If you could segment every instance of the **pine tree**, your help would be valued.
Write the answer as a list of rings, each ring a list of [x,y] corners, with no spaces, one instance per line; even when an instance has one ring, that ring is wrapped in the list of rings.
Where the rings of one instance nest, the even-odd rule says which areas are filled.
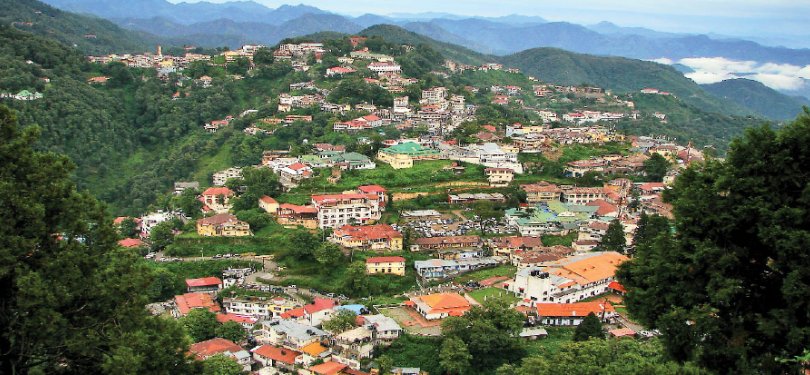
[[[116,233],[99,203],[86,194],[79,193],[69,178],[74,166],[66,157],[33,150],[39,134],[37,128],[20,129],[13,114],[4,105],[0,108],[0,207],[0,316],[0,374],[51,373],[166,373],[190,373],[195,369],[185,357],[186,344],[182,330],[176,322],[149,316],[144,306],[148,301],[147,293],[139,293],[148,289],[151,272],[136,254],[116,247]]]
[[[600,249],[607,251],[614,251],[624,253],[626,244],[623,227],[621,223],[618,219],[614,219],[609,225],[604,236],[602,238]]]

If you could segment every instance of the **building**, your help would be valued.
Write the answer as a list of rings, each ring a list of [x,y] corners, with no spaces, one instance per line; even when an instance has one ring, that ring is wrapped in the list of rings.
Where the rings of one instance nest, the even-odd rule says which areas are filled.
[[[436,237],[427,237],[419,238],[415,240],[411,250],[414,251],[435,251],[451,249],[457,249],[474,248],[479,249],[482,247],[483,243],[479,236],[469,235],[471,236],[458,236]]]
[[[203,211],[213,211],[217,213],[224,213],[229,211],[232,207],[230,203],[230,199],[235,196],[235,193],[227,187],[213,187],[205,190],[201,196],[201,200],[203,203]]]
[[[179,317],[187,315],[192,309],[207,309],[213,312],[218,312],[221,310],[219,305],[214,300],[211,294],[205,293],[186,293],[186,294],[174,296],[174,308],[172,312],[174,317]]]
[[[192,189],[190,190],[198,191],[200,187],[200,186],[199,182],[185,182],[179,181],[174,183],[174,195],[178,195],[182,194],[185,190]]]
[[[330,241],[347,248],[357,248],[375,250],[401,251],[403,247],[403,235],[392,227],[386,224],[359,226],[345,225],[333,231]]]
[[[380,199],[378,195],[374,194],[365,194],[352,193],[348,194],[312,195],[312,201],[313,205],[317,210],[318,228],[338,228],[348,224],[367,224],[373,221],[379,220],[383,209],[380,204]]]
[[[374,334],[374,338],[377,343],[394,341],[402,334],[403,330],[395,320],[384,315],[379,314],[377,315],[365,315],[358,317],[362,322],[362,324],[368,327],[373,327]]]
[[[333,337],[331,347],[333,352],[332,361],[346,365],[355,370],[359,370],[361,365],[360,361],[372,357],[374,349],[374,331],[365,325],[362,325],[343,332]]]
[[[440,151],[425,147],[413,142],[405,142],[390,147],[379,150],[377,156],[379,160],[388,164],[395,169],[412,168],[414,161],[427,160],[436,160],[440,158]]]
[[[224,186],[229,179],[242,179],[242,168],[237,167],[233,167],[225,170],[214,173],[212,177],[212,182],[214,186]]]
[[[516,252],[530,251],[538,249],[543,246],[542,241],[540,237],[512,236],[507,237],[497,237],[489,240],[489,245],[495,255],[509,256]]]
[[[391,274],[399,276],[405,276],[405,258],[397,256],[389,256],[387,257],[374,257],[366,259],[366,272],[369,274]]]
[[[281,297],[274,298],[256,297],[233,297],[231,298],[223,298],[223,306],[228,313],[262,319],[278,318],[284,313],[299,307],[296,303],[285,298]]]
[[[196,228],[198,236],[209,237],[231,237],[252,236],[249,224],[240,220],[234,215],[227,213],[223,213],[197,220]]]
[[[187,291],[190,293],[207,293],[216,292],[222,289],[223,282],[219,278],[215,277],[203,277],[205,278],[188,279],[184,280],[187,286]]]
[[[613,279],[617,267],[629,258],[616,252],[592,252],[561,259],[541,267],[529,267],[519,270],[514,279],[508,288],[522,298],[537,302],[560,303],[571,303],[608,292],[610,283]]]
[[[218,313],[216,315],[216,319],[219,323],[223,324],[227,322],[235,322],[241,325],[246,331],[250,332],[256,323],[257,319],[250,317],[240,316],[233,314],[228,314]]]
[[[599,208],[595,206],[577,205],[566,204],[558,201],[552,201],[547,203],[538,205],[534,207],[506,209],[505,214],[505,218],[509,226],[517,229],[522,236],[536,237],[549,234],[559,234],[564,235],[573,230],[577,230],[582,223],[594,218]]]
[[[277,222],[286,227],[290,227],[301,226],[307,229],[314,229],[318,228],[318,209],[314,206],[305,206],[289,204],[280,204],[277,214]]]
[[[609,303],[597,301],[593,302],[561,303],[538,303],[534,304],[539,322],[541,325],[562,326],[578,326],[591,312],[603,321],[607,321],[616,316],[616,312],[613,306]]]
[[[300,162],[296,162],[279,170],[279,181],[286,190],[290,190],[298,186],[303,180],[313,176],[313,170],[308,166]]]
[[[290,348],[299,351],[311,344],[320,342],[330,336],[327,332],[312,326],[291,320],[273,320],[262,322],[260,329],[255,332],[256,341],[260,344],[268,344]]]
[[[509,185],[512,181],[514,176],[512,169],[506,168],[486,168],[485,173],[487,176],[488,181],[491,187],[505,187]]]
[[[265,195],[260,198],[258,203],[260,208],[266,212],[272,215],[277,215],[280,207],[279,203],[271,197]]]
[[[250,371],[251,367],[251,356],[249,352],[233,342],[222,338],[212,339],[193,344],[189,348],[189,352],[193,354],[197,360],[204,360],[215,355],[221,354],[234,359],[241,366],[243,371]]]
[[[337,304],[335,300],[325,298],[315,297],[313,303],[305,305],[301,308],[297,308],[286,312],[281,315],[281,319],[293,319],[307,324],[311,326],[320,326],[323,321],[328,319],[332,314]]]
[[[491,267],[495,266],[505,261],[505,258],[499,257],[489,257],[487,258],[473,258],[453,260],[451,259],[432,259],[421,261],[414,261],[414,267],[418,275],[426,280],[435,279],[443,279],[455,276],[482,268]]]
[[[576,205],[582,205],[590,203],[597,200],[602,200],[606,199],[606,194],[604,188],[592,187],[570,187],[561,189],[561,199],[564,203]]]
[[[368,69],[376,73],[397,73],[397,74],[401,73],[401,66],[393,62],[373,62],[368,65]]]
[[[527,202],[530,204],[545,203],[555,201],[560,201],[561,190],[557,185],[543,181],[532,184],[521,185],[521,189],[525,191],[527,196]]]
[[[470,302],[466,300],[463,296],[453,293],[438,293],[428,295],[411,297],[409,302],[418,312],[424,316],[426,320],[431,320],[442,319],[451,316],[461,316],[471,309]]]
[[[297,351],[281,347],[270,345],[262,345],[252,350],[253,354],[253,358],[255,362],[260,364],[265,367],[272,367],[284,372],[294,373],[296,368],[296,364],[302,363],[303,359],[302,353]]]
[[[448,194],[448,202],[451,204],[470,204],[478,202],[487,202],[502,203],[506,202],[506,197],[501,193],[461,193],[459,194]]]

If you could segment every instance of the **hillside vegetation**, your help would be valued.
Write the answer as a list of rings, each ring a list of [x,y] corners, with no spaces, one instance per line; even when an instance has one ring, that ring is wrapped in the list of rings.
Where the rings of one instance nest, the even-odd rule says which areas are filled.
[[[751,109],[758,114],[773,119],[777,120],[794,119],[802,110],[802,106],[810,105],[810,101],[804,98],[798,97],[792,97],[778,92],[770,88],[759,82],[747,79],[732,79],[712,84],[702,85],[704,89],[718,97],[732,101],[740,105]]]

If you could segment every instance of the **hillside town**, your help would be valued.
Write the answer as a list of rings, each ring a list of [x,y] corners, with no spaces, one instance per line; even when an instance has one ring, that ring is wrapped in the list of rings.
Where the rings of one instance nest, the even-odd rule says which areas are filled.
[[[439,85],[413,91],[407,88],[420,80],[406,76],[394,57],[363,47],[366,37],[349,37],[353,49],[311,80],[291,83],[277,98],[267,98],[271,110],[250,108],[199,125],[211,136],[237,125],[249,137],[269,137],[280,130],[325,120],[330,132],[349,134],[368,147],[362,151],[343,143],[306,142],[293,149],[266,149],[256,156],[258,165],[233,165],[212,173],[208,181],[176,181],[172,195],[193,197],[200,212],[157,210],[138,217],[118,217],[115,225],[135,225],[135,236],[118,241],[121,247],[140,249],[147,259],[160,263],[241,259],[246,266],[186,279],[184,293],[150,306],[152,313],[182,320],[202,310],[220,323],[235,322],[242,331],[237,341],[217,337],[194,343],[190,350],[200,361],[222,353],[253,374],[379,374],[378,357],[401,336],[441,337],[443,321],[496,301],[521,314],[525,321],[520,338],[541,344],[553,329],[568,332],[593,314],[613,338],[642,340],[657,334],[632,321],[623,308],[624,287],[614,278],[617,267],[633,256],[635,232],[644,216],[672,217],[672,207],[662,198],[683,168],[705,158],[702,150],[659,136],[632,136],[617,130],[616,123],[650,116],[665,124],[665,114],[637,111],[630,96],[616,96],[601,88],[552,85],[527,76],[525,86],[506,84],[464,87],[461,93]],[[303,230],[316,236],[320,247],[340,252],[323,261],[326,268],[343,256],[358,264],[361,283],[380,277],[403,286],[390,295],[357,294],[357,289],[308,283],[298,286],[308,276],[292,273],[271,247],[207,252],[206,241],[226,244]],[[255,55],[268,47],[248,45],[213,56],[188,53],[182,57],[154,54],[89,57],[93,63],[121,62],[130,67],[155,69],[162,80],[175,80],[178,91],[172,100],[183,100],[189,90],[208,90],[220,83],[208,76],[190,77],[182,73],[193,63],[227,64],[243,58],[252,66]],[[329,52],[322,42],[282,43],[270,52],[276,61],[288,61],[296,72],[311,72]],[[393,103],[349,102],[333,94],[353,77],[393,95]],[[492,63],[474,67],[447,60],[440,75],[501,73],[522,78],[520,71]],[[482,104],[509,107],[531,115],[526,122],[508,122],[479,116]],[[251,190],[248,173],[270,172],[279,185],[278,191],[244,200]],[[180,221],[168,235],[178,242],[163,249],[154,238],[155,228]],[[387,371],[399,374],[426,374],[412,363],[395,363]],[[191,241],[204,247],[198,253],[177,251],[177,243]],[[262,229],[250,226],[257,219],[244,215],[245,208],[258,209]],[[644,89],[640,94],[671,95],[657,89]],[[90,84],[104,84],[106,77],[92,77]],[[549,108],[564,101],[569,111]],[[413,179],[403,186],[397,174]],[[546,170],[556,164],[557,173]]]

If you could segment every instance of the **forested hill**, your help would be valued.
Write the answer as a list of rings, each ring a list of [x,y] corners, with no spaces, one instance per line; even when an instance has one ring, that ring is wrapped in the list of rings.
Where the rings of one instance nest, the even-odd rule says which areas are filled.
[[[68,46],[72,46],[87,54],[102,54],[116,52],[139,52],[153,49],[155,45],[160,42],[157,37],[141,32],[135,32],[122,29],[110,21],[92,16],[80,15],[60,10],[35,0],[0,0],[0,24],[9,25],[18,29],[57,40]]]
[[[728,100],[718,98],[708,93],[693,81],[671,67],[656,63],[617,57],[609,57],[580,54],[553,48],[535,48],[501,58],[500,61],[507,66],[520,68],[525,74],[534,76],[543,81],[572,85],[588,84],[610,89],[616,92],[634,92],[646,87],[656,88],[673,93],[685,102],[705,111],[733,115],[751,115],[752,111]]]
[[[810,101],[800,97],[791,97],[770,88],[759,82],[747,79],[732,79],[712,84],[702,85],[704,89],[718,97],[730,100],[753,110],[760,115],[777,120],[794,119],[802,110],[802,106],[810,105]]]
[[[398,26],[381,24],[369,27],[358,34],[370,37],[375,36],[380,37],[389,42],[402,44],[419,45],[421,44],[429,46],[447,58],[465,64],[471,64],[476,65],[488,62],[496,62],[496,57],[487,55],[456,45],[435,40],[430,38],[407,30]]]

